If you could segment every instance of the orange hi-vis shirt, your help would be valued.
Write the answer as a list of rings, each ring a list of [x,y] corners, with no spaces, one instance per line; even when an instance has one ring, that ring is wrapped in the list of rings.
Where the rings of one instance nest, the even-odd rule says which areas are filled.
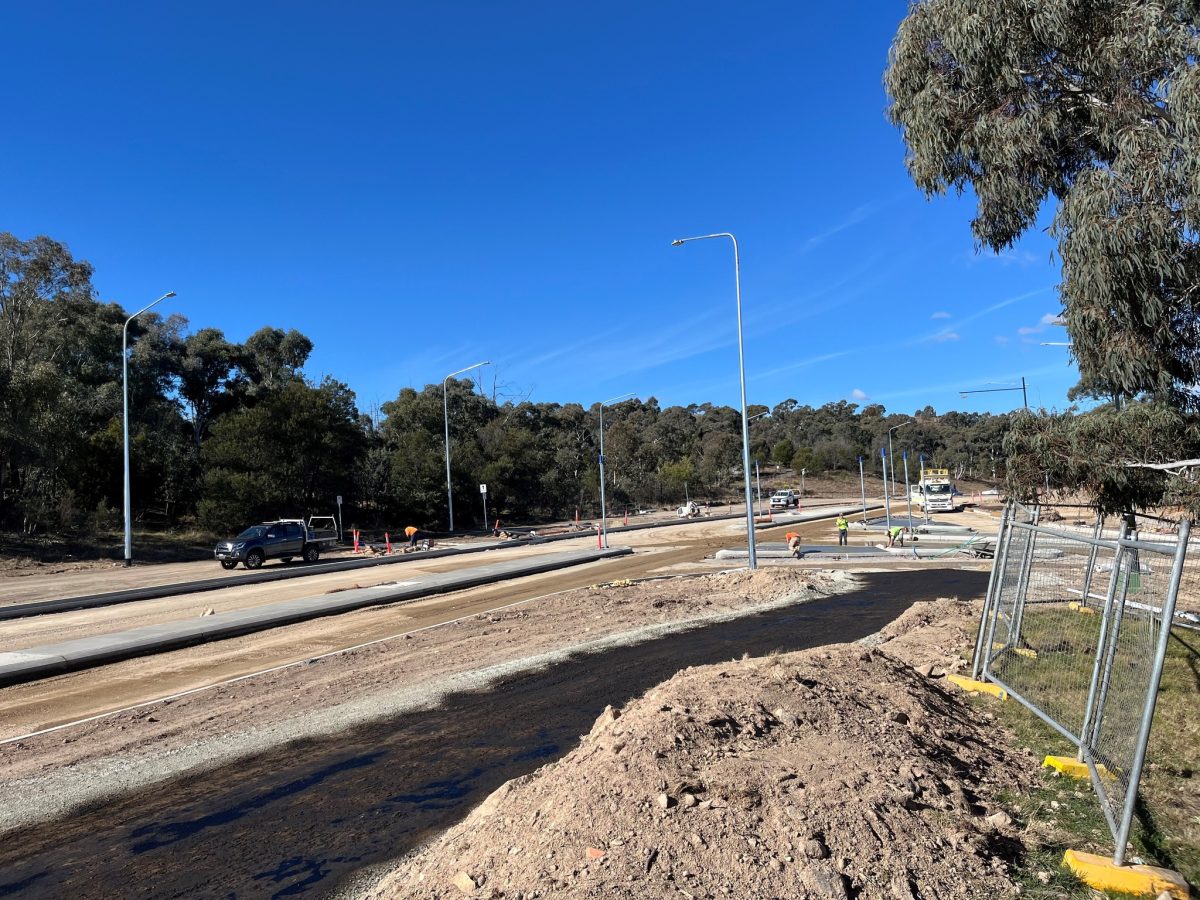
[[[407,537],[411,537],[418,532],[419,529],[413,526],[409,526],[405,528],[404,533]]]

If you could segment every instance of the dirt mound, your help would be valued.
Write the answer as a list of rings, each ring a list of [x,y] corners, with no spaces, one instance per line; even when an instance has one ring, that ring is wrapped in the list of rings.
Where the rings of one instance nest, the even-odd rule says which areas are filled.
[[[695,897],[930,898],[995,897],[1015,892],[1004,862],[1021,848],[996,798],[1001,790],[1020,791],[1032,761],[1010,759],[986,721],[940,680],[924,678],[910,665],[873,648],[841,646],[685,670],[630,705],[623,715],[607,709],[576,751],[530,776],[510,782],[490,796],[463,822],[405,861],[366,895],[373,898]]]
[[[954,671],[966,668],[966,662],[960,655],[973,649],[980,617],[982,611],[980,602],[966,602],[948,598],[941,598],[935,601],[916,603],[875,635],[860,642],[878,648],[924,672],[930,667]]]

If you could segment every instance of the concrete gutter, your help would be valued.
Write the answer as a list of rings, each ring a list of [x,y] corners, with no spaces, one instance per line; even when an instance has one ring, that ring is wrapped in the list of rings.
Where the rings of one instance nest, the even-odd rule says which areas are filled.
[[[631,548],[614,548],[607,550],[571,551],[552,554],[533,560],[511,560],[448,573],[434,574],[395,584],[349,590],[171,622],[8,652],[0,653],[0,685],[19,683],[137,656],[237,636],[366,607],[417,600],[429,596],[631,554]]]

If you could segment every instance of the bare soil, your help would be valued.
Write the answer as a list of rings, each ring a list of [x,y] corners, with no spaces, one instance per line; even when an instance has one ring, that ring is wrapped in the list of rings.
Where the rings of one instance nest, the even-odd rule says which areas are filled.
[[[502,786],[457,826],[409,858],[363,896],[375,898],[505,897],[657,897],[938,898],[995,897],[1018,892],[1007,872],[1021,852],[1019,836],[995,798],[1002,791],[1019,792],[1037,769],[1032,756],[1005,748],[988,713],[976,711],[937,676],[970,641],[975,606],[946,600],[919,604],[864,645],[845,645],[685,670],[620,711],[607,709],[577,749],[559,761]]]
[[[0,789],[9,801],[0,807],[0,832],[112,792],[171,777],[196,767],[210,766],[291,740],[329,733],[438,701],[449,690],[486,686],[488,679],[542,664],[610,638],[628,643],[653,635],[653,629],[681,629],[779,603],[794,603],[846,589],[854,584],[848,576],[776,569],[633,584],[625,582],[567,592],[494,612],[472,615],[425,630],[406,631],[405,625],[419,620],[416,605],[362,613],[390,617],[395,638],[170,700],[102,716],[66,729],[0,746]],[[176,653],[118,663],[85,673],[0,690],[0,740],[54,723],[58,695],[78,693],[84,680],[119,686],[127,679],[140,683],[147,665],[163,684],[182,655],[214,652],[225,645],[240,645],[242,658],[270,660],[270,645],[286,628]],[[339,623],[359,616],[353,613],[331,620]],[[55,804],[44,803],[47,794],[57,797]]]

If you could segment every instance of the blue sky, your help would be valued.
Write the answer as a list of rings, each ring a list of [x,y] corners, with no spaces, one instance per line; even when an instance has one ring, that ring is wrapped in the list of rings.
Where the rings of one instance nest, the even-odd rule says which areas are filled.
[[[1011,409],[1020,393],[958,394],[1028,379],[1031,405],[1061,408],[1076,376],[1064,349],[1039,344],[1067,339],[1048,319],[1058,312],[1053,244],[1040,230],[1000,257],[972,248],[971,197],[925,200],[906,177],[901,137],[885,120],[882,78],[888,47],[907,4],[668,3],[389,3],[23,4],[5,10],[6,69],[19,75],[0,149],[5,181],[0,228],[24,237],[48,233],[94,264],[100,296],[134,309],[171,289],[180,295],[162,308],[240,340],[263,325],[301,329],[317,346],[306,370],[349,382],[363,410],[485,358],[496,362],[483,381],[508,396],[588,404],[629,391],[667,403],[738,403],[732,252],[727,240],[670,247],[673,238],[731,230],[741,245],[746,365],[750,403],[880,401],[891,410]]]

